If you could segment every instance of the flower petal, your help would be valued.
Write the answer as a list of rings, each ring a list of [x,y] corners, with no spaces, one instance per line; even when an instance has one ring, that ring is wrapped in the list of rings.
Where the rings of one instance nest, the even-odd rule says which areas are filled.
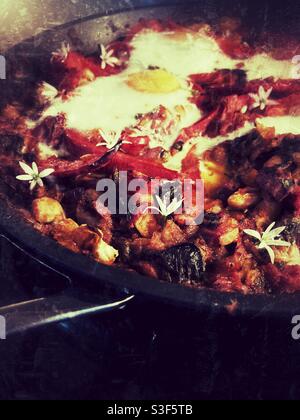
[[[252,105],[252,109],[255,109],[260,107],[261,105],[261,103],[259,102],[257,102]]]
[[[41,178],[45,178],[49,176],[55,172],[55,170],[51,168],[49,168],[44,170],[39,174],[40,179]]]
[[[108,51],[106,55],[108,59],[109,58],[113,58],[112,55],[113,57],[114,51],[113,49],[112,49]]]
[[[258,249],[263,250],[261,249],[265,249],[268,245],[265,241],[262,241],[258,247]]]
[[[44,186],[44,184],[41,178],[38,178],[36,181],[39,186],[42,187]]]
[[[16,179],[22,181],[31,181],[33,180],[33,176],[31,175],[19,175],[21,176],[17,176]]]
[[[165,214],[166,216],[167,210],[167,208],[165,203],[157,194],[156,199],[159,205],[160,209],[164,216]]]
[[[106,56],[107,52],[105,47],[102,43],[101,46],[101,58],[104,58]]]
[[[266,93],[266,99],[268,99],[271,95],[273,91],[273,87],[271,87]]]
[[[250,98],[251,98],[256,102],[260,102],[260,97],[256,94],[251,93],[249,94]]]
[[[116,57],[111,57],[109,61],[111,61],[109,62],[113,64],[116,65],[120,64],[120,60]]]
[[[266,246],[265,248],[269,255],[271,260],[272,264],[275,264],[275,254],[273,250],[270,246]]]
[[[19,162],[19,164],[22,169],[25,173],[29,175],[33,175],[33,171],[31,167],[24,162]]]
[[[32,168],[34,175],[39,175],[39,170],[37,165],[34,161],[32,164]]]
[[[267,233],[265,232],[263,235],[263,240],[265,240],[267,242],[272,241],[279,237],[282,232],[286,229],[285,227],[282,227],[274,229]]]
[[[286,230],[286,227],[280,227],[278,228],[277,228],[271,231],[270,234],[271,236],[272,234],[273,238],[276,238],[277,237]]]
[[[272,100],[268,100],[267,103],[268,107],[269,106],[275,105],[274,106],[278,105],[278,101]]]
[[[275,226],[276,224],[276,222],[274,222],[266,229],[267,230],[263,233],[266,234],[270,233]]]
[[[244,230],[244,233],[259,240],[260,241],[262,241],[262,237],[261,237],[260,233],[254,230]]]
[[[288,241],[275,240],[273,241],[269,241],[266,243],[270,246],[283,247],[291,247],[291,243],[287,242]]]
[[[173,214],[174,213],[179,210],[182,205],[184,201],[183,199],[179,201],[175,200],[172,202],[168,208],[169,215]]]
[[[34,190],[34,189],[36,186],[37,185],[37,181],[35,180],[33,180],[30,184],[30,189],[31,191]]]
[[[263,86],[260,86],[259,89],[259,98],[262,100],[266,100],[267,98],[267,94]]]
[[[260,106],[260,110],[263,111],[266,109],[266,103],[265,102],[261,102]]]

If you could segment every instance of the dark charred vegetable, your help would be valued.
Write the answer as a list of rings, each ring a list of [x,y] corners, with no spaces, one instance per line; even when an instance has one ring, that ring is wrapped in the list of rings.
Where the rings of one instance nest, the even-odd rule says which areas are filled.
[[[192,75],[191,80],[194,84],[195,89],[206,90],[213,90],[215,95],[228,95],[234,93],[241,93],[245,89],[247,80],[247,76],[245,70],[223,70],[212,73],[204,74]]]
[[[284,138],[281,144],[281,147],[282,153],[290,156],[294,153],[296,152],[300,152],[300,137],[298,136],[289,136]]]
[[[6,154],[19,154],[21,150],[23,144],[23,140],[21,136],[14,134],[1,134],[0,139],[0,152]]]
[[[219,214],[209,213],[205,213],[204,221],[203,224],[205,227],[212,228],[217,228],[219,225],[221,220],[221,216]]]
[[[284,233],[285,240],[290,241],[288,242],[292,243],[296,240],[297,245],[300,246],[300,217],[295,217],[295,218],[287,220],[283,220],[285,221],[283,222],[286,227],[286,229]]]
[[[202,283],[205,279],[204,275],[205,269],[205,263],[200,250],[194,244],[185,244],[173,247],[165,251],[155,254],[153,254],[149,257],[157,268],[160,275],[163,279],[169,282],[179,283],[183,282]]]
[[[253,150],[259,150],[264,149],[265,145],[264,141],[259,135],[259,134],[255,129],[251,133],[236,139],[228,145],[229,151],[228,155],[229,157],[229,162],[233,168],[240,167],[240,163],[251,159],[251,154]]]
[[[291,176],[290,178],[286,177],[281,177],[272,171],[262,171],[257,178],[257,182],[261,189],[272,196],[276,201],[282,202],[292,192],[295,185],[295,181]]]

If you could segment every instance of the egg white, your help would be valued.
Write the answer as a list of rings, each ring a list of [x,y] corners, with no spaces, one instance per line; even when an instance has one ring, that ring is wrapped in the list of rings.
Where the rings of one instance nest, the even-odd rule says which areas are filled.
[[[136,117],[140,114],[148,114],[161,105],[172,111],[178,105],[183,106],[187,111],[179,126],[166,141],[166,149],[172,146],[183,128],[191,126],[202,118],[201,112],[190,100],[192,93],[192,88],[188,82],[188,78],[191,74],[208,73],[218,69],[235,69],[241,66],[241,60],[234,60],[223,53],[215,40],[203,31],[197,32],[160,33],[145,30],[135,36],[132,42],[132,52],[127,69],[120,74],[108,77],[101,77],[87,84],[76,89],[68,100],[58,98],[53,101],[51,106],[44,112],[43,118],[65,113],[67,126],[82,132],[98,129],[117,133],[136,125],[137,121]],[[154,93],[140,92],[129,86],[127,82],[130,75],[149,68],[151,66],[161,68],[176,76],[181,86],[177,91],[169,93]],[[265,55],[258,55],[244,61],[244,67],[250,80],[272,76],[283,78],[289,78],[292,70],[292,63],[288,61],[279,61]],[[151,148],[157,145],[152,142]],[[207,142],[201,142],[204,146]]]
[[[261,124],[263,127],[270,128],[274,128],[277,135],[291,134],[296,135],[300,135],[300,116],[277,116],[275,117],[265,117],[257,119],[257,122]]]
[[[266,54],[258,54],[246,60],[240,60],[234,59],[223,53],[216,40],[210,36],[203,30],[196,32],[180,32],[180,36],[177,32],[171,33],[159,33],[146,30],[136,35],[132,42],[133,50],[130,63],[130,67],[132,70],[139,66],[143,67],[156,66],[167,70],[180,77],[185,78],[193,74],[209,73],[221,69],[229,69],[231,70],[241,68],[245,70],[247,74],[248,80],[264,79],[272,76],[276,78],[284,79],[288,79],[292,78],[294,67],[292,60],[277,60]]]
[[[192,105],[188,98],[191,96],[190,90],[185,87],[174,92],[166,94],[155,94],[140,92],[128,86],[126,76],[123,74],[104,78],[101,77],[92,82],[77,89],[69,100],[65,101],[58,99],[52,105],[45,113],[44,117],[64,112],[67,117],[67,125],[72,128],[77,129],[83,132],[100,128],[105,131],[113,131],[118,132],[137,124],[136,116],[139,114],[146,114],[152,111],[160,105],[170,109],[177,105],[189,106],[186,124],[192,124],[201,118],[201,114],[195,105]]]

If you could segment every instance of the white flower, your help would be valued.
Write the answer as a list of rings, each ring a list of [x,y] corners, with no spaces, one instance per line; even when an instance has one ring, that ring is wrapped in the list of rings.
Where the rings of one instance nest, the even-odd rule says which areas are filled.
[[[34,162],[31,167],[25,163],[23,162],[18,163],[23,170],[25,174],[26,175],[20,175],[16,177],[17,179],[21,181],[25,181],[29,182],[30,186],[30,190],[32,190],[38,185],[41,187],[45,186],[44,185],[42,179],[47,177],[54,173],[54,169],[46,169],[41,172],[40,173],[37,164]]]
[[[115,67],[116,65],[120,65],[120,61],[117,57],[113,56],[114,52],[113,48],[109,51],[108,52],[106,48],[102,43],[101,48],[101,53],[100,57],[102,61],[101,66],[102,70],[105,70],[107,66]]]
[[[145,209],[144,212],[145,213],[149,210],[155,210],[159,212],[162,216],[167,217],[168,217],[177,211],[182,205],[184,200],[183,199],[179,200],[176,196],[172,202],[170,199],[170,193],[168,193],[161,199],[159,195],[155,195],[155,198],[157,202],[159,207],[154,206],[150,206]]]
[[[248,106],[246,105],[242,107],[241,112],[242,114],[246,114],[248,111]]]
[[[42,82],[38,87],[37,91],[40,101],[44,104],[50,103],[54,101],[54,100],[57,96],[59,92],[58,91],[55,87],[51,85],[46,82]]]
[[[103,142],[98,143],[97,146],[104,146],[108,148],[108,149],[112,149],[113,148],[119,143],[121,135],[121,132],[99,130],[99,132],[102,138],[103,138]]]
[[[130,142],[121,140],[122,131],[105,131],[101,129],[98,131],[103,139],[103,142],[98,143],[97,146],[104,146],[108,148],[108,149],[112,149],[120,143],[125,144],[131,144]]]
[[[261,111],[264,111],[268,105],[276,105],[277,103],[278,102],[269,99],[272,93],[273,89],[274,88],[270,88],[267,92],[264,88],[265,87],[261,86],[259,88],[258,94],[249,94],[250,97],[254,100],[254,104],[252,105],[252,109],[260,108]]]
[[[66,43],[68,42],[63,42],[60,49],[55,52],[52,53],[52,60],[55,59],[63,63],[65,62],[71,50],[70,44]]]
[[[285,231],[286,227],[281,227],[273,229],[277,223],[273,222],[262,235],[258,231],[252,230],[243,230],[246,234],[253,237],[257,239],[260,243],[258,247],[259,250],[265,249],[269,254],[272,264],[276,263],[275,262],[275,253],[271,247],[291,247],[290,243],[280,239],[280,235]]]

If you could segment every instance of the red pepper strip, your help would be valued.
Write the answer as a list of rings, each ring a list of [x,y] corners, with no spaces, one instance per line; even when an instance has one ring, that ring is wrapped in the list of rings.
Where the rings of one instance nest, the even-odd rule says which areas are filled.
[[[121,152],[117,152],[112,158],[111,162],[109,166],[122,171],[134,171],[142,174],[151,178],[156,178],[160,179],[173,180],[181,178],[183,174],[179,174],[178,172],[165,168],[159,163],[129,155]]]
[[[190,151],[183,161],[182,164],[182,171],[186,174],[186,178],[187,177],[194,180],[201,179],[200,164],[200,159],[199,154],[196,153],[197,147],[198,146],[194,146]]]
[[[182,138],[184,142],[185,141],[189,141],[191,137],[195,137],[204,134],[212,122],[218,117],[219,113],[219,109],[217,109],[192,126],[185,129],[184,128],[182,135],[179,137]]]
[[[265,39],[266,43],[264,44],[268,46],[269,40],[271,45],[271,56],[278,60],[291,60],[300,53],[300,49],[299,40],[294,36],[290,34],[278,32],[279,33],[270,33],[270,39]]]
[[[98,132],[87,134],[83,134],[73,129],[66,129],[65,132],[67,138],[76,151],[82,154],[99,154],[108,152],[106,146],[97,146],[97,144],[101,143],[101,136]],[[131,138],[125,134],[120,137],[126,142],[122,145],[121,149],[124,153],[129,154],[132,156],[140,156],[143,151],[147,150],[149,143],[148,138],[143,137],[135,138]]]
[[[75,176],[83,172],[89,172],[91,168],[94,165],[103,158],[103,155],[88,155],[84,156],[78,160],[70,161],[65,160],[54,157],[39,162],[38,165],[41,170],[48,168],[53,168],[55,172],[54,171],[54,175],[59,177],[62,176]]]
[[[275,101],[278,103],[267,107],[266,115],[269,116],[277,116],[290,115],[299,116],[300,114],[300,94],[295,94],[286,97],[282,99]]]
[[[129,154],[132,156],[141,156],[145,151],[146,153],[149,149],[149,145],[150,141],[148,137],[131,137],[125,133],[124,137],[123,138],[124,142],[122,145],[121,149],[124,153]]]
[[[255,54],[255,50],[247,44],[243,42],[243,40],[240,35],[232,34],[231,37],[220,37],[216,39],[219,46],[224,53],[230,57],[234,59],[239,59],[243,60],[251,57]]]
[[[71,51],[63,63],[64,67],[68,70],[75,69],[82,69],[87,68],[89,63],[88,63],[86,58],[81,54],[77,52],[73,51]]]
[[[106,167],[112,170],[117,169],[123,171],[136,171],[148,177],[153,178],[172,180],[182,177],[178,172],[167,169],[158,163],[143,159],[139,159],[133,156],[128,155],[121,152],[111,151],[104,154],[97,154],[87,155],[77,160],[69,161],[53,157],[39,162],[39,168],[42,170],[48,168],[54,168],[54,176],[73,176],[83,172],[87,172]]]
[[[276,94],[277,95],[281,95],[285,96],[293,94],[300,93],[300,80],[281,80],[275,81],[272,77],[264,80],[255,80],[248,83],[245,90],[245,93],[257,93],[261,85],[264,87],[265,91],[267,91],[272,88],[273,90],[272,95]]]
[[[104,146],[97,146],[97,144],[101,143],[101,137],[98,133],[93,135],[93,133],[89,136],[81,133],[73,129],[66,129],[65,132],[67,138],[71,144],[78,152],[88,154],[92,154],[99,155],[107,153],[107,148]]]
[[[86,136],[72,129],[67,129],[66,132],[67,137],[74,146],[79,151],[93,155],[95,157],[90,157],[87,163],[80,160],[74,163],[57,159],[52,162],[49,159],[43,163],[43,167],[55,169],[55,174],[58,175],[62,174],[68,176],[71,170],[71,174],[83,170],[90,164],[90,159],[92,163],[102,156],[104,156],[107,151],[106,147],[97,147],[95,143],[91,143]],[[179,175],[177,172],[165,168],[160,164],[147,159],[138,158],[138,157],[119,152],[113,156],[109,166],[115,169],[126,171],[136,171],[152,178],[161,178],[170,180],[174,179],[178,179]],[[131,145],[126,145],[128,152],[130,153]],[[136,145],[133,145],[133,149],[135,149]]]
[[[236,69],[237,70],[222,70],[211,73],[195,74],[190,76],[190,79],[194,85],[195,90],[200,90],[201,93],[207,89],[216,90],[221,93],[228,94],[228,92],[237,91],[241,91],[245,88],[247,79],[244,71]]]
[[[86,57],[78,52],[71,51],[63,64],[66,70],[76,70],[82,72],[88,69],[97,77],[104,76],[110,76],[118,73],[123,70],[126,62],[130,54],[130,47],[127,43],[117,42],[113,44],[107,49],[113,51],[115,56],[120,59],[120,65],[112,67],[108,65],[105,69],[102,69],[100,57]]]
[[[69,92],[75,89],[81,85],[86,81],[87,82],[91,80],[90,74],[92,74],[95,78],[100,77],[106,77],[120,73],[125,67],[125,64],[118,66],[113,67],[109,66],[102,70],[100,58],[92,57],[86,57],[81,54],[77,52],[70,52],[67,58],[64,63],[58,63],[65,70],[64,73],[65,73],[60,83],[60,89]]]
[[[64,62],[64,67],[68,70],[75,70],[79,71],[90,70],[95,76],[99,76],[101,73],[100,59],[98,63],[97,63],[95,59],[86,57],[80,53],[79,52],[71,51],[68,55],[68,56]]]

